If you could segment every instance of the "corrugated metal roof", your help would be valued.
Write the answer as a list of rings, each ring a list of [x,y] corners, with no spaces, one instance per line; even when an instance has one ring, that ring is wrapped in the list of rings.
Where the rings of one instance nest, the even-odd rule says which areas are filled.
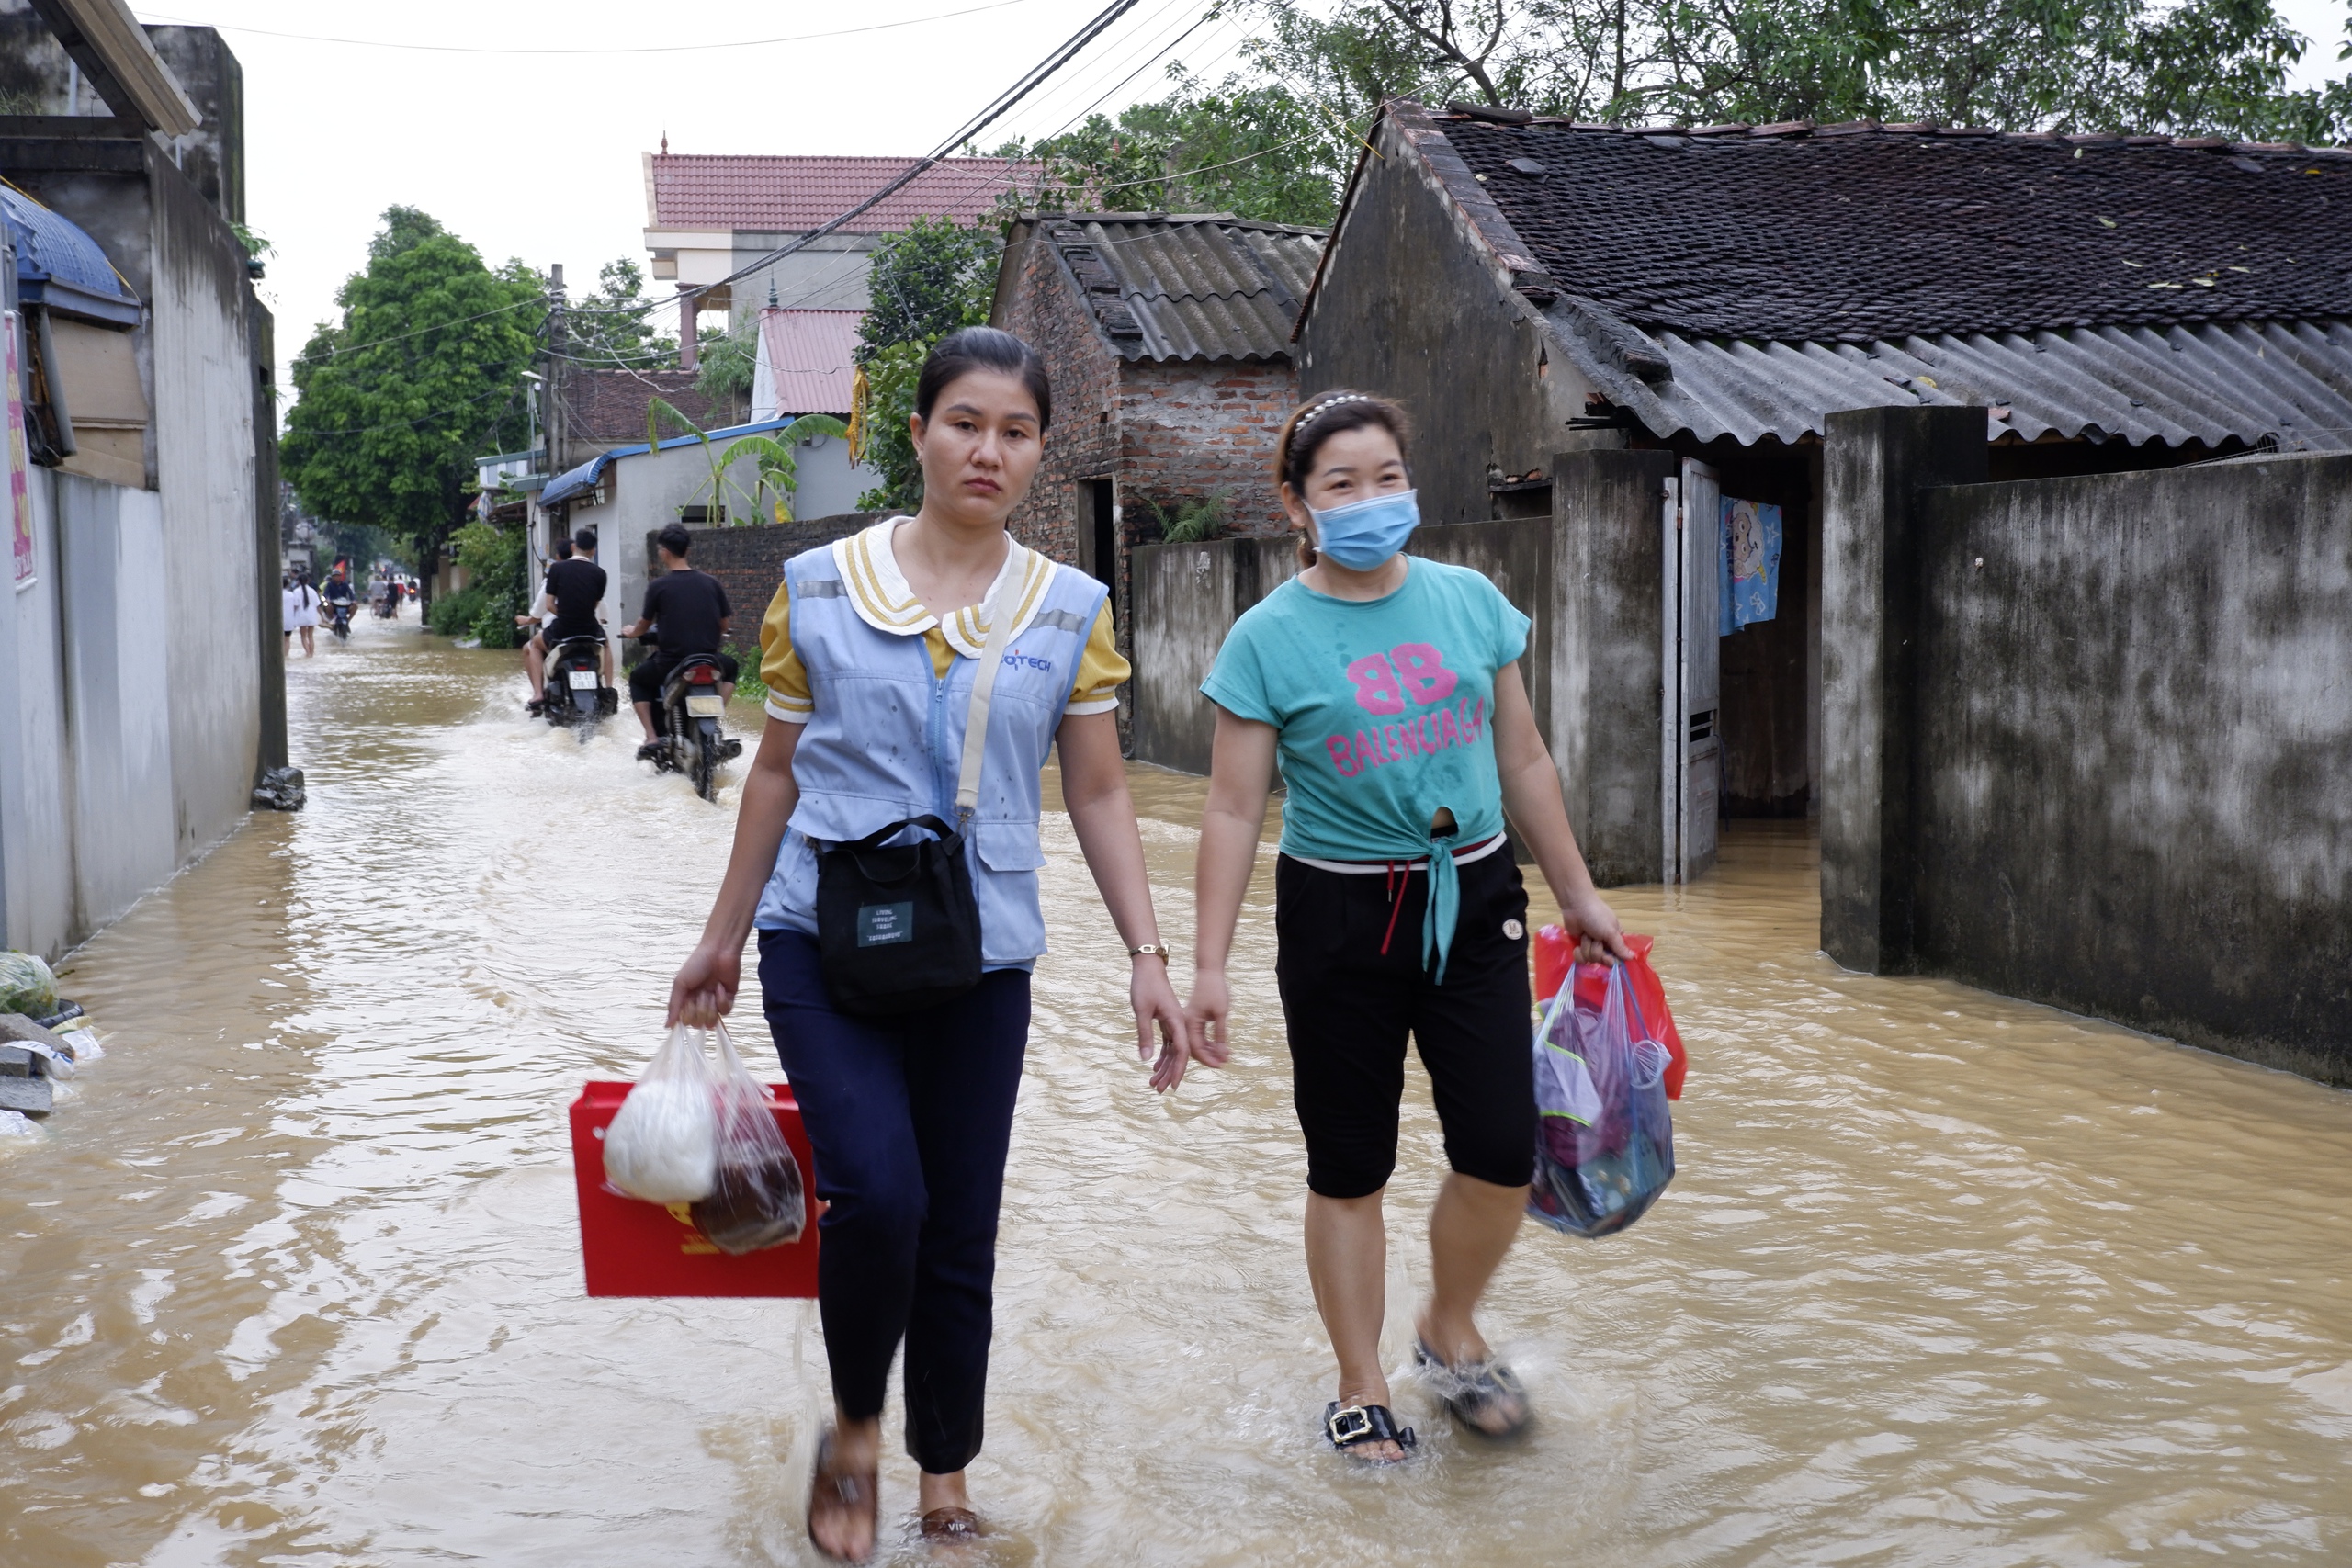
[[[2019,334],[1945,334],[1867,343],[1696,341],[1670,333],[1653,333],[1671,374],[1652,382],[1614,362],[1570,302],[1545,312],[1563,348],[1603,393],[1657,434],[1791,442],[1821,433],[1828,412],[1874,406],[1987,406],[1990,434],[2207,446],[2272,439],[2283,450],[2352,450],[2352,321],[2199,323],[2165,329],[2102,327]]]
[[[118,326],[137,326],[141,318],[141,303],[121,282],[101,247],[80,227],[10,186],[0,186],[0,219],[6,221],[13,237],[21,298],[28,303],[41,303],[58,312]]]
[[[662,228],[796,232],[816,228],[857,205],[918,160],[895,157],[771,155],[701,155],[650,153],[652,227]],[[946,158],[846,227],[849,233],[902,232],[917,217],[947,217],[967,223],[992,210],[1000,197],[1017,185],[1032,181],[1037,166],[1003,158]]]
[[[684,435],[664,439],[654,447],[642,443],[615,447],[548,479],[540,495],[541,506],[551,506],[566,502],[594,489],[606,469],[617,460],[656,450],[670,450],[704,442],[727,442],[743,436],[771,433],[790,423],[789,420],[771,419],[708,432],[702,435]]]
[[[1323,248],[1324,231],[1238,220],[1231,214],[1122,214],[1088,215],[1043,220],[1038,232],[1058,251],[1116,353],[1128,360],[1271,359],[1289,357],[1291,330]]]
[[[826,412],[847,418],[852,411],[855,369],[854,355],[862,311],[768,309],[761,310],[760,385],[754,389],[754,418]]]

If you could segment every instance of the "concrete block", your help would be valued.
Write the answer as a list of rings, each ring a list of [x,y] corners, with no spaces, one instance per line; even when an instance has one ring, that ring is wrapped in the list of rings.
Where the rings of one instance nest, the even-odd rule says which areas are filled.
[[[10,1110],[36,1119],[46,1117],[52,1108],[52,1088],[48,1078],[0,1076],[0,1110]]]
[[[70,1043],[62,1035],[48,1029],[21,1014],[0,1012],[0,1041],[18,1045],[38,1044],[61,1052],[70,1057],[74,1055]],[[0,1072],[7,1071],[6,1067],[0,1067]]]
[[[46,1077],[47,1059],[39,1052],[21,1045],[0,1045],[0,1077],[26,1078]]]

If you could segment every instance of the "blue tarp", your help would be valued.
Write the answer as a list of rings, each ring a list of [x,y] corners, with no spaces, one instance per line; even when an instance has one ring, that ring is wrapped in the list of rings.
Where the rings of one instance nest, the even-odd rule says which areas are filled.
[[[14,244],[20,298],[25,303],[43,305],[62,315],[77,317],[116,326],[136,326],[141,319],[141,303],[120,281],[101,248],[79,227],[11,187],[0,185],[0,218],[6,220]]]

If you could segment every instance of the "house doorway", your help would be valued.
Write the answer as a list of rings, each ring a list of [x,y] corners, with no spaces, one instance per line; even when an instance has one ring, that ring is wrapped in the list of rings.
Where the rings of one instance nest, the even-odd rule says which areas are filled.
[[[1717,443],[1685,450],[1668,496],[1662,538],[1670,585],[1663,603],[1661,663],[1668,675],[1660,704],[1661,875],[1668,882],[1691,880],[1712,867],[1720,822],[1744,818],[1809,818],[1818,811],[1820,702],[1819,447]]]
[[[1109,589],[1114,626],[1119,623],[1118,598],[1118,514],[1114,479],[1103,479],[1083,481],[1088,503],[1080,521],[1078,551],[1080,568]]]

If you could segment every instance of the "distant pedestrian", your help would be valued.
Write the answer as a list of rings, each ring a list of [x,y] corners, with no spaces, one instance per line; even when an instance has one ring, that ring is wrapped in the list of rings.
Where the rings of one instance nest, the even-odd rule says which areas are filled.
[[[306,574],[298,570],[284,578],[281,594],[281,623],[289,653],[293,637],[299,631],[305,658],[315,657],[315,629],[319,623],[319,596],[308,581]]]
[[[768,1021],[814,1146],[816,1193],[824,1200],[818,1290],[836,1412],[819,1449],[807,1522],[815,1544],[832,1557],[862,1562],[876,1545],[880,1418],[891,1367],[903,1340],[908,1450],[922,1471],[917,1505],[925,1539],[953,1543],[978,1533],[964,1472],[981,1448],[999,1205],[1031,1013],[1030,969],[1046,944],[1039,894],[1041,770],[1058,746],[1061,803],[1129,957],[1136,1044],[1148,1057],[1160,1031],[1155,1086],[1177,1082],[1187,1056],[1119,749],[1114,690],[1125,678],[1102,584],[1014,542],[1005,525],[1037,472],[1051,397],[1038,355],[1010,333],[970,327],[942,340],[921,370],[910,427],[924,481],[922,509],[788,560],[761,637],[769,719],[742,795],[730,864],[701,940],[673,982],[670,1019],[706,1023],[734,1005],[745,938],[758,929],[760,986]],[[819,909],[820,858],[830,907],[837,874],[858,875],[858,842],[934,840],[934,829],[967,875],[978,929],[957,940],[958,921],[899,926],[911,903],[854,906],[853,931]],[[870,995],[852,1011],[835,981],[858,946],[879,947],[846,974],[863,985],[911,984],[951,952],[981,974],[922,1010],[877,1017]],[[967,766],[978,807],[967,818],[957,805]],[[978,714],[984,744],[965,754],[967,716]]]
[[[1338,1388],[1321,1424],[1327,1441],[1358,1461],[1401,1461],[1414,1435],[1396,1422],[1379,1352],[1386,1275],[1383,1195],[1394,1168],[1408,1032],[1430,1076],[1450,1168],[1430,1215],[1433,1292],[1416,1315],[1417,1359],[1454,1417],[1487,1437],[1514,1434],[1530,1417],[1524,1391],[1479,1333],[1473,1314],[1519,1227],[1536,1156],[1525,894],[1505,828],[1506,815],[1540,865],[1587,960],[1629,957],[1616,918],[1594,889],[1564,808],[1558,773],[1536,728],[1520,668],[1530,623],[1482,573],[1401,553],[1419,519],[1402,410],[1380,398],[1334,391],[1295,411],[1277,446],[1279,499],[1301,537],[1304,570],[1239,617],[1201,689],[1216,706],[1211,779],[1198,852],[1195,981],[1188,1009],[1195,1054],[1222,1051],[1231,1009],[1226,967],[1277,765],[1288,790],[1276,873],[1276,971],[1307,1159],[1306,1252],[1314,1295],[1339,1362]]]

